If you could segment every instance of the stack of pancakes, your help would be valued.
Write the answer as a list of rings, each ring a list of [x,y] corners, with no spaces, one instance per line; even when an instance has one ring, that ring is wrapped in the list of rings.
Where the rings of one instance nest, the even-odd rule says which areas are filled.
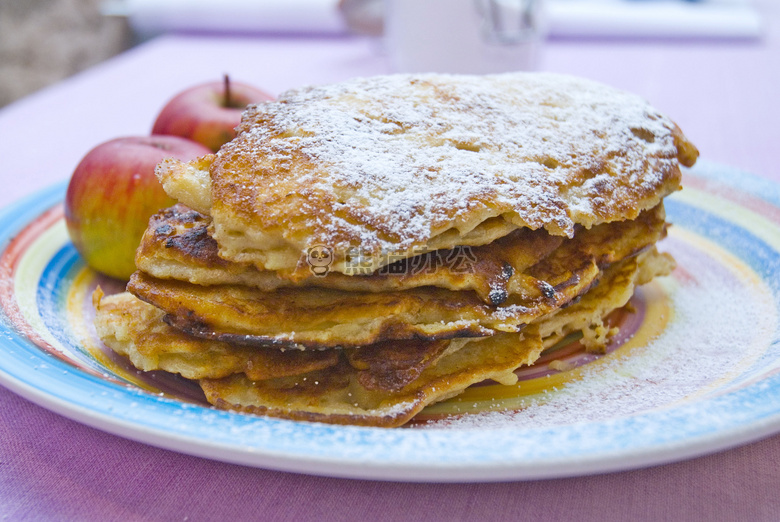
[[[167,159],[157,169],[166,192],[181,203],[152,217],[136,257],[137,269],[124,293],[107,297],[96,291],[97,329],[106,344],[144,370],[165,370],[198,380],[208,400],[218,407],[287,418],[391,427],[405,423],[426,405],[457,395],[470,385],[488,379],[507,384],[516,383],[515,368],[535,361],[543,350],[573,332],[580,332],[588,349],[602,350],[612,332],[602,318],[628,302],[636,286],[671,271],[674,262],[654,246],[667,233],[662,198],[680,188],[680,164],[692,166],[698,154],[675,124],[638,97],[588,81],[559,75],[521,73],[491,76],[395,75],[290,91],[276,101],[247,108],[235,139],[217,153],[186,163]]]

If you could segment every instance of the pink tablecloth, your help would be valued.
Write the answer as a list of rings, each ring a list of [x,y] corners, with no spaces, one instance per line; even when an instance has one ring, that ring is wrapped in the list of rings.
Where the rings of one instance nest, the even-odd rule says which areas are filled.
[[[420,517],[428,519],[673,520],[780,520],[780,436],[706,457],[647,469],[579,478],[496,484],[403,484],[323,478],[241,467],[161,450],[89,428],[45,410],[0,387],[0,518],[34,520],[130,519],[167,520],[247,519],[392,520]],[[161,37],[56,86],[40,92],[0,111],[0,156],[3,160],[1,206],[67,177],[80,158],[90,147],[113,136],[148,133],[156,112],[172,94],[193,83],[218,78],[224,73],[277,93],[289,87],[340,80],[354,76],[387,72],[387,66],[370,41],[342,39],[239,39],[195,37]],[[706,158],[780,181],[775,155],[780,138],[780,105],[777,101],[780,67],[780,9],[766,1],[767,35],[763,42],[552,41],[546,48],[542,69],[583,75],[642,94],[678,122]]]

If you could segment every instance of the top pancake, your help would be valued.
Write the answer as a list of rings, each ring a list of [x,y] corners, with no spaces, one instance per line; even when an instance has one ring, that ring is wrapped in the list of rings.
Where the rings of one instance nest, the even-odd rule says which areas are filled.
[[[692,165],[698,153],[675,124],[638,97],[586,80],[553,74],[516,73],[492,76],[400,75],[377,77],[291,91],[272,102],[247,108],[235,139],[215,154],[186,164],[169,159],[157,169],[168,195],[213,218],[212,236],[218,243],[220,256],[292,277],[308,275],[307,252],[319,244],[333,249],[331,271],[350,273],[355,264],[375,270],[386,261],[388,252],[411,257],[430,250],[488,243],[520,227],[546,230],[551,234],[571,237],[577,224],[587,227],[606,222],[634,219],[640,211],[656,206],[662,198],[680,187],[679,164]]]

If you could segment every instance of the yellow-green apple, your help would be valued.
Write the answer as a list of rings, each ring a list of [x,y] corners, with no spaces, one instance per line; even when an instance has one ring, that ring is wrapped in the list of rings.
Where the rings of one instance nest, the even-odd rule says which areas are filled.
[[[262,103],[274,99],[270,94],[250,85],[231,81],[226,75],[223,82],[215,81],[194,86],[178,94],[164,106],[153,125],[152,134],[169,135],[178,135],[201,143],[215,152],[224,144],[233,139],[236,134],[234,129],[239,125],[243,110],[250,104]]]
[[[122,279],[128,278],[135,269],[134,256],[150,216],[159,210],[175,203],[163,190],[155,174],[156,165],[165,158],[190,160],[212,152],[200,144],[178,136],[119,137],[99,145],[86,154],[73,173],[65,197],[65,215],[68,232],[75,247],[89,266],[107,275]]]

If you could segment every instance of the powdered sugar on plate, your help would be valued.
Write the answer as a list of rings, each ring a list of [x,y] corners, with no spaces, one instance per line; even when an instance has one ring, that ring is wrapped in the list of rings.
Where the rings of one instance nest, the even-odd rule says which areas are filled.
[[[596,365],[584,367],[581,378],[564,385],[529,397],[524,408],[517,411],[496,411],[466,415],[423,424],[418,427],[477,428],[498,428],[512,426],[532,429],[551,426],[603,421],[670,407],[699,398],[726,392],[736,387],[735,379],[741,377],[753,365],[760,372],[759,358],[771,343],[777,329],[775,306],[771,292],[750,270],[730,255],[709,244],[702,243],[708,250],[701,250],[690,243],[692,238],[676,239],[680,231],[674,231],[667,245],[680,265],[674,274],[661,283],[671,300],[673,315],[666,329],[659,337],[640,349],[624,355],[619,349]]]

